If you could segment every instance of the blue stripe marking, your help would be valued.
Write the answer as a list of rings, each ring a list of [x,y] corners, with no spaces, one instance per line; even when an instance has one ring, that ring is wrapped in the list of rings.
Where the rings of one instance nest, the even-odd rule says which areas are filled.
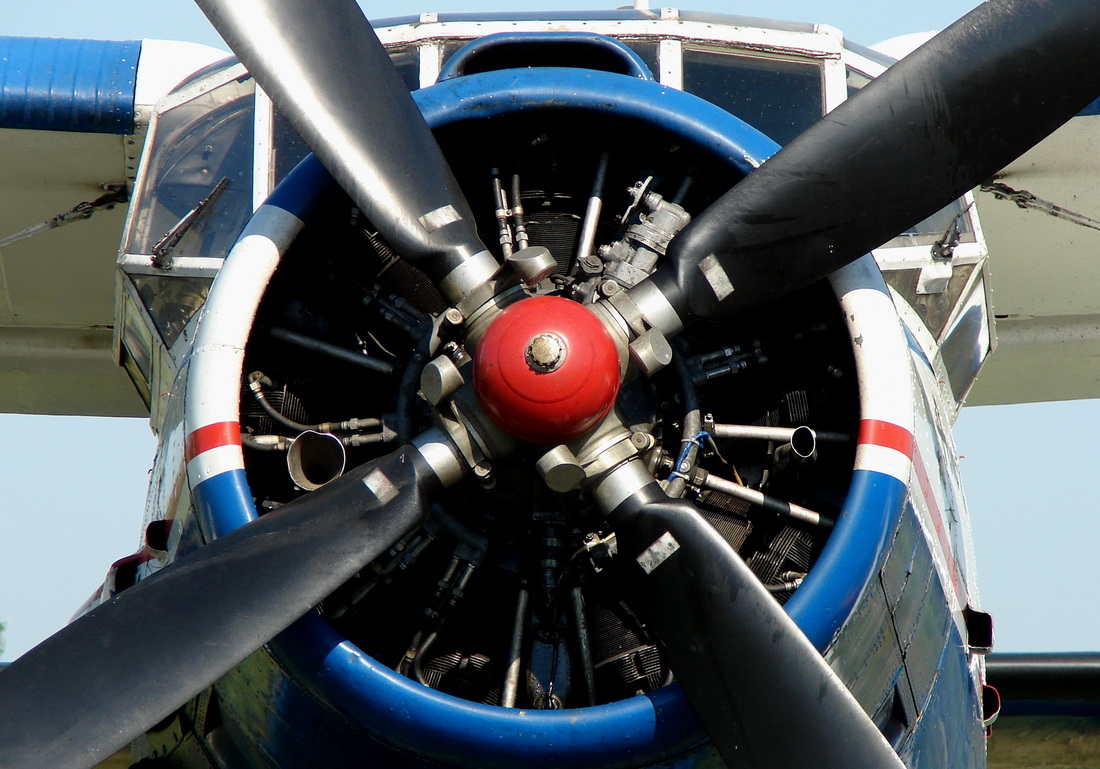
[[[836,525],[820,557],[801,586],[785,605],[786,612],[794,619],[816,648],[824,652],[851,612],[865,586],[874,579],[882,563],[890,534],[897,526],[907,492],[907,484],[891,476],[870,470],[855,470],[848,494]]]
[[[548,107],[577,108],[614,114],[649,122],[688,138],[724,157],[744,175],[778,151],[779,146],[743,121],[702,99],[655,83],[621,75],[579,69],[543,68],[536,70],[509,70],[484,73],[447,81],[412,93],[415,101],[432,129],[467,120]],[[302,160],[279,185],[265,204],[282,208],[304,221],[334,183],[322,163],[311,155]]]
[[[201,482],[193,488],[194,503],[204,538],[208,541],[213,538],[224,535],[258,517],[244,470],[234,469],[211,477]]]
[[[654,124],[709,149],[746,175],[779,150],[778,145],[742,120],[696,96],[649,81],[611,73],[571,68],[533,68],[480,73],[450,80],[413,92],[413,97],[429,124],[434,128],[469,119],[477,119],[537,109],[579,109]]]
[[[478,705],[415,684],[363,654],[317,615],[308,615],[269,644],[284,666],[320,699],[356,719],[378,738],[403,750],[428,751],[438,760],[482,767],[512,767],[521,759],[533,769],[563,766],[625,766],[682,758],[706,738],[678,685],[600,707],[560,711],[523,711]],[[686,93],[626,76],[584,70],[544,68],[483,73],[447,81],[413,93],[431,127],[529,109],[576,108],[640,119],[686,137],[714,151],[746,174],[773,154],[779,146],[729,113]],[[848,616],[860,594],[881,563],[889,532],[895,528],[907,487],[897,479],[873,471],[856,471],[840,518],[817,565],[785,607],[819,650],[823,651]],[[231,471],[202,482],[196,489],[197,505],[213,531],[227,532],[256,516],[243,471]],[[303,217],[331,182],[315,160],[306,160],[282,182],[269,203]]]
[[[932,365],[910,328],[904,323],[901,324],[905,334],[907,345],[911,351],[915,353],[928,369],[934,373]]]
[[[111,41],[0,37],[0,127],[6,128],[117,134],[131,134],[134,129],[136,74],[142,44],[137,41]]]
[[[1100,115],[1100,98],[1097,98],[1083,109],[1077,116],[1089,116]]]
[[[674,757],[701,743],[705,736],[678,685],[609,705],[557,711],[515,710],[469,702],[426,688],[380,664],[351,645],[320,616],[311,613],[271,642],[272,651],[295,680],[322,701],[327,701],[369,729],[378,738],[395,747],[438,761],[448,766],[476,766],[480,769],[514,769],[520,756],[528,769],[574,766],[626,767]]]
[[[306,221],[311,213],[316,209],[327,193],[338,188],[323,164],[311,153],[305,157],[286,175],[266,201],[265,205],[281,208],[302,221]],[[282,252],[290,244],[277,244]]]

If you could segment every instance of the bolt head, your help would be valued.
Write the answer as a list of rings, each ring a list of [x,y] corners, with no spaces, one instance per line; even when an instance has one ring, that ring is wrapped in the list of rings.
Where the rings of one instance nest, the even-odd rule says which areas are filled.
[[[525,358],[529,367],[534,371],[542,373],[550,373],[561,367],[567,357],[567,349],[564,340],[555,333],[545,332],[537,335],[529,342],[525,352]]]

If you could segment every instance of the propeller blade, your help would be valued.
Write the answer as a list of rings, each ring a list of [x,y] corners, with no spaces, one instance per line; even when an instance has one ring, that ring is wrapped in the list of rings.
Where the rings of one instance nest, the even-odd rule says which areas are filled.
[[[643,618],[658,637],[672,669],[717,749],[731,769],[820,769],[858,767],[874,769],[904,769],[902,762],[832,669],[738,555],[686,500],[668,498],[655,483],[629,497],[611,515],[626,576],[633,584],[634,601]]]
[[[70,624],[0,672],[0,766],[10,769],[94,766],[191,699],[306,612],[421,521],[427,506],[426,498],[440,483],[418,451],[407,446],[385,457],[369,462],[326,486],[217,539],[134,586]]]
[[[196,0],[199,7],[282,113],[337,181],[398,253],[409,260],[426,260],[423,267],[439,281],[485,249],[477,236],[471,211],[430,130],[372,28],[354,0]]]
[[[668,265],[654,280],[684,319],[722,317],[805,286],[855,259],[932,214],[988,178],[1067,121],[1100,94],[1100,4],[1092,0],[1029,1],[993,0],[982,4],[843,103],[728,192],[688,226],[670,243]]]

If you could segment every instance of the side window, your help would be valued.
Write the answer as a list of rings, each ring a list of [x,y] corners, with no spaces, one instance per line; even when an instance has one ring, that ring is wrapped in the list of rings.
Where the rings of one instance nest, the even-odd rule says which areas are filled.
[[[819,119],[823,113],[822,68],[817,62],[772,59],[713,50],[685,48],[683,54],[683,89],[719,106],[753,126],[780,144],[786,144]]]
[[[848,67],[846,73],[847,98],[851,98],[852,96],[866,85],[871,82],[872,78],[861,71]]]
[[[130,254],[152,254],[165,237],[197,206],[205,201],[202,212],[172,245],[172,256],[225,257],[251,212],[253,144],[253,81],[249,78],[229,82],[158,115],[146,179],[134,198],[139,212],[125,249]]]
[[[402,80],[410,91],[418,90],[419,86],[419,49],[416,45],[403,48],[391,48],[387,49],[394,66]]]

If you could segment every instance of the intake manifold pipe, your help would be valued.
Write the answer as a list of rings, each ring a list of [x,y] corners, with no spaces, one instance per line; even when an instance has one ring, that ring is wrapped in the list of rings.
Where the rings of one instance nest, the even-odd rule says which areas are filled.
[[[329,433],[307,430],[298,435],[291,443],[287,456],[287,464],[290,477],[297,486],[306,491],[314,491],[343,474],[345,468],[346,454],[344,446],[340,439]]]

